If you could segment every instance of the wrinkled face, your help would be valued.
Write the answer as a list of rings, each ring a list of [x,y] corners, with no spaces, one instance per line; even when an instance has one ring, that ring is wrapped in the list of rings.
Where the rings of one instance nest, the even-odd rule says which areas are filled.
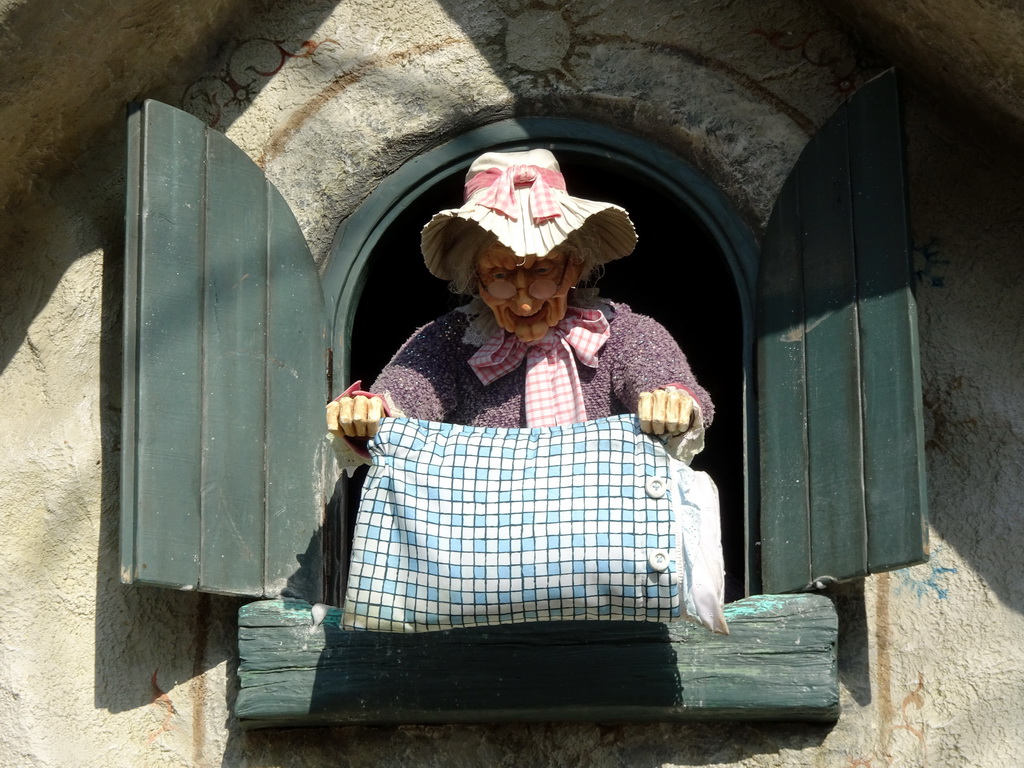
[[[525,341],[537,341],[564,318],[567,307],[567,294],[580,278],[582,266],[575,263],[567,251],[556,249],[542,258],[532,255],[519,260],[507,246],[495,244],[482,253],[477,259],[477,272],[480,297],[491,310],[500,326]]]

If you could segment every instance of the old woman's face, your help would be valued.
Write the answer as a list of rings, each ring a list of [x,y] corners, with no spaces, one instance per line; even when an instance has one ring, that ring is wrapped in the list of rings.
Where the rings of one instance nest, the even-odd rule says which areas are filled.
[[[520,259],[505,245],[494,244],[482,253],[477,259],[477,273],[480,297],[491,310],[500,326],[526,342],[539,340],[564,318],[567,307],[567,294],[579,279],[582,269],[568,250],[555,249],[543,258],[532,255]]]

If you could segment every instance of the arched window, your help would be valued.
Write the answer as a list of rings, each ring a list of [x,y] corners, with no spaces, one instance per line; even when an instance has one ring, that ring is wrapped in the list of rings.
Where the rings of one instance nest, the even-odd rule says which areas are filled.
[[[436,211],[461,205],[463,180],[469,163],[483,151],[545,147],[554,150],[573,195],[616,203],[629,211],[640,235],[636,250],[628,258],[609,264],[598,285],[605,296],[655,318],[671,332],[686,353],[699,381],[710,391],[717,409],[705,452],[693,464],[716,478],[722,499],[723,533],[731,598],[743,596],[755,546],[750,545],[752,527],[746,504],[751,495],[756,499],[756,455],[749,464],[744,452],[744,420],[756,412],[747,398],[752,392],[753,273],[756,269],[756,246],[746,227],[714,185],[691,166],[649,142],[609,128],[577,120],[525,118],[474,131],[400,169],[369,197],[335,239],[324,278],[328,295],[339,295],[333,330],[343,352],[335,361],[336,390],[346,386],[352,377],[371,380],[413,330],[458,304],[459,300],[425,270],[419,252],[419,231]],[[354,494],[349,490],[347,508],[353,508]],[[344,562],[343,549],[331,561]]]

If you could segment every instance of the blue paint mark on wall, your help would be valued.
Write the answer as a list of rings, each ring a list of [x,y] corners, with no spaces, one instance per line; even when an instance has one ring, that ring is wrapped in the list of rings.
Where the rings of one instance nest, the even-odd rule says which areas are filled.
[[[932,552],[931,559],[929,563],[902,570],[896,572],[898,579],[896,583],[897,592],[909,592],[917,597],[918,602],[927,597],[945,601],[949,596],[948,585],[945,581],[947,577],[958,572],[956,568],[938,565],[939,554],[943,548],[939,547]]]

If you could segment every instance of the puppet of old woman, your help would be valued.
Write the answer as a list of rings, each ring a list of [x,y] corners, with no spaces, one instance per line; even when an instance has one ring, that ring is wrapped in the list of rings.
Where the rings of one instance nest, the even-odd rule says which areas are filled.
[[[359,439],[374,435],[381,416],[388,415],[487,427],[532,427],[561,425],[619,414],[637,413],[643,430],[665,439],[671,452],[687,463],[703,446],[703,434],[713,415],[711,400],[695,380],[681,348],[661,325],[620,303],[605,300],[586,287],[606,263],[629,255],[638,240],[628,213],[618,206],[570,196],[555,157],[547,150],[484,154],[471,165],[466,178],[464,206],[438,213],[422,231],[421,246],[427,270],[473,300],[418,330],[401,348],[366,392],[356,384],[328,406],[328,429],[359,451]]]

